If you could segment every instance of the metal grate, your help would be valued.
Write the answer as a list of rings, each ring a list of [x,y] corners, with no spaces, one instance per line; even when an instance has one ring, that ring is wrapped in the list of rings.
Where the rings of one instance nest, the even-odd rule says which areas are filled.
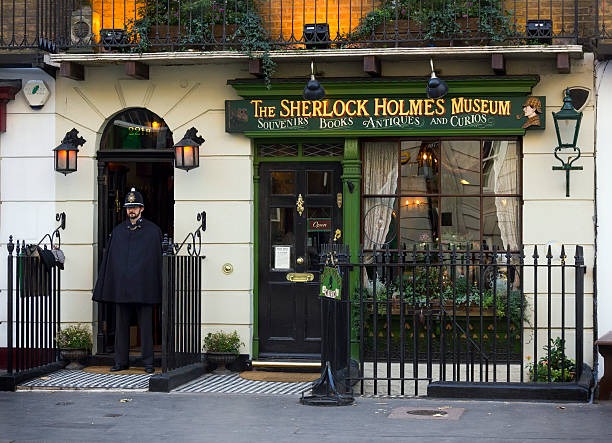
[[[298,157],[298,144],[263,144],[259,146],[259,157]]]
[[[324,156],[327,157],[338,157],[343,155],[343,145],[340,143],[324,143],[320,144],[303,144],[303,156],[306,157]]]

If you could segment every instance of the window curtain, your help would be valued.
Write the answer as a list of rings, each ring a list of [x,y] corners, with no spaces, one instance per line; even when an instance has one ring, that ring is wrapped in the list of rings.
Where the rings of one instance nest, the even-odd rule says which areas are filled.
[[[508,147],[508,141],[494,141],[493,144],[496,154],[494,158],[493,168],[495,181],[493,187],[495,194],[516,194],[518,189],[517,177],[518,159],[516,149]],[[512,198],[496,197],[495,201],[498,223],[501,234],[501,238],[505,249],[517,250],[519,247],[519,225],[518,221],[519,205],[518,199]]]
[[[396,142],[369,142],[364,144],[363,157],[363,168],[364,194],[393,195],[388,197],[366,198],[364,202],[363,212],[364,216],[364,249],[370,249],[381,246],[385,241],[394,210],[395,194],[397,186],[398,170],[398,147]]]

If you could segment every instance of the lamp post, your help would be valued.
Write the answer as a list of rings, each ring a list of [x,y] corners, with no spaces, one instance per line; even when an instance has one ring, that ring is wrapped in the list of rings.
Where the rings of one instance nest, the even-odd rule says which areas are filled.
[[[60,145],[53,149],[55,161],[55,170],[66,175],[77,170],[78,147],[83,145],[87,141],[83,138],[78,136],[78,131],[74,128],[68,132],[67,132]]]
[[[575,170],[582,170],[583,166],[573,166],[573,163],[580,158],[581,154],[580,149],[576,145],[581,123],[582,113],[575,110],[568,90],[566,88],[562,108],[558,113],[552,112],[558,144],[554,151],[554,156],[561,162],[561,166],[553,166],[552,170],[563,170],[566,174],[566,197],[570,196],[569,190],[570,186],[570,171]],[[571,149],[573,152],[567,153],[567,161],[558,155],[564,153],[562,151]],[[568,154],[578,153],[574,158]]]
[[[174,145],[175,155],[175,167],[187,171],[199,167],[199,147],[205,140],[197,135],[197,129],[193,127],[188,130],[183,138]]]

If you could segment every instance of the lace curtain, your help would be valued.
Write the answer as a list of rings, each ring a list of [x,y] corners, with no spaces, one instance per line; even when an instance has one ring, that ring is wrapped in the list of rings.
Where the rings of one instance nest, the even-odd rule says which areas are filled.
[[[497,194],[516,194],[518,189],[517,177],[518,157],[515,149],[508,147],[508,141],[494,141],[493,146],[496,153],[493,166],[494,174],[494,192]],[[519,245],[518,205],[519,205],[518,199],[512,198],[496,197],[495,201],[498,223],[501,234],[501,238],[505,249],[509,248],[513,250],[518,249]]]
[[[396,142],[369,142],[364,144],[363,155],[363,170],[364,194],[390,195],[395,194],[397,185],[398,171],[398,148]],[[365,198],[363,211],[364,215],[364,249],[371,249],[375,246],[379,247],[384,243],[387,236],[394,209],[395,196],[389,197]]]

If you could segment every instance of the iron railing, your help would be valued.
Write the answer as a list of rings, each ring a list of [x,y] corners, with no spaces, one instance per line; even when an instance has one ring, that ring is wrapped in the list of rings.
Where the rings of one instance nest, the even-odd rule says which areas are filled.
[[[162,355],[161,368],[163,373],[192,364],[201,362],[201,298],[202,264],[205,256],[201,255],[201,234],[206,228],[206,215],[204,211],[196,216],[200,224],[193,233],[189,233],[183,242],[179,244],[174,244],[165,235],[163,243],[162,306]],[[177,255],[182,251],[185,255]]]
[[[0,49],[43,49],[49,51],[61,51],[77,49],[103,51],[127,51],[236,50],[244,51],[276,49],[331,48],[420,46],[477,45],[504,42],[510,44],[549,43],[575,43],[589,45],[595,40],[609,38],[612,19],[609,0],[552,0],[546,1],[484,0],[340,0],[336,2],[291,0],[103,0],[89,3],[78,0],[3,0],[0,4]]]
[[[23,374],[29,371],[59,361],[59,355],[55,338],[60,326],[60,307],[61,273],[63,266],[51,252],[59,250],[61,243],[60,230],[65,229],[66,218],[65,213],[60,213],[55,216],[60,225],[50,234],[46,234],[37,244],[27,244],[23,241],[15,241],[11,235],[8,242],[6,308],[7,321],[3,328],[2,336],[6,337],[6,371],[7,375]]]
[[[358,263],[337,263],[341,274],[352,276],[344,284],[342,302],[349,308],[337,310],[347,316],[343,323],[349,325],[348,343],[341,349],[350,349],[345,368],[353,368],[346,380],[362,394],[403,395],[422,395],[428,384],[437,381],[515,383],[542,382],[579,382],[583,368],[584,314],[584,263],[583,248],[577,245],[573,263],[569,262],[563,246],[555,258],[550,247],[543,258],[535,247],[531,255],[493,250],[433,250],[367,251],[360,254]]]

